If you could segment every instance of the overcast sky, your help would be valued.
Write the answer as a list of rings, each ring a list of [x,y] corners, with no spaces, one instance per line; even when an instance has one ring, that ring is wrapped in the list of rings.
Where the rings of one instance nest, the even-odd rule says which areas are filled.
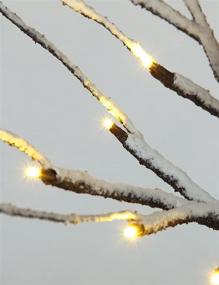
[[[86,224],[75,226],[67,226],[46,222],[1,216],[1,265],[0,284],[7,285],[103,285],[139,285],[143,284],[158,285],[207,285],[209,271],[219,265],[219,233],[196,224],[183,225],[140,239],[135,243],[128,242],[122,237],[121,230],[125,223],[115,222],[100,224]],[[44,1],[38,0],[9,0],[3,2],[22,17],[24,21],[44,34],[69,56],[106,95],[111,97],[130,117],[143,133],[147,142],[190,175],[192,179],[213,195],[218,198],[219,142],[218,120],[189,101],[181,98],[163,86],[148,74],[122,44],[99,25],[80,16],[56,0]],[[94,176],[112,181],[118,181],[146,187],[158,187],[169,192],[174,191],[150,171],[140,166],[109,133],[101,129],[100,120],[106,114],[104,110],[81,85],[58,61],[9,22],[1,16],[1,41],[0,126],[24,137],[44,153],[58,166],[89,171]],[[210,69],[202,49],[196,42],[162,20],[124,0],[93,0],[88,2],[114,22],[130,37],[141,42],[144,48],[169,69],[183,74],[211,91],[214,96],[218,97],[219,89]],[[73,212],[82,214],[99,213],[127,209],[138,210],[142,213],[150,213],[155,211],[149,208],[86,195],[79,195],[46,186],[37,181],[31,182],[24,179],[23,168],[31,162],[21,153],[1,143],[0,148],[0,185],[1,201],[11,202],[19,206],[66,213]],[[219,0],[209,0],[200,2],[218,39],[219,37]],[[189,15],[182,1],[169,1],[184,14]]]

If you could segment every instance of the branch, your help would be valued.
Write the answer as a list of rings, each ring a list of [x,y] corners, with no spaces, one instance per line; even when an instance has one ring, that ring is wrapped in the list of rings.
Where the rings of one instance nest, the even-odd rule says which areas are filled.
[[[48,51],[55,57],[74,75],[93,96],[101,103],[112,116],[122,124],[123,124],[126,129],[130,132],[136,132],[131,122],[123,112],[119,110],[117,106],[113,103],[111,99],[107,97],[96,87],[94,83],[90,81],[88,77],[83,73],[79,67],[73,64],[67,56],[63,54],[61,50],[60,50],[42,34],[33,28],[25,24],[21,18],[11,11],[5,6],[4,6],[0,0],[0,12],[9,20],[28,36],[41,46]]]
[[[156,15],[173,25],[178,29],[188,34],[195,39],[199,38],[198,37],[198,26],[191,21],[191,20],[184,16],[178,11],[176,10],[165,2],[161,0],[130,0],[134,5],[138,5]]]
[[[153,208],[155,207],[163,209],[171,209],[179,205],[183,205],[186,201],[171,194],[156,188],[154,189],[138,187],[125,184],[119,183],[108,182],[103,180],[98,179],[88,174],[88,172],[76,170],[69,170],[55,167],[52,169],[43,169],[41,179],[45,184],[57,187],[66,190],[81,194],[87,194],[96,196],[100,196],[105,198],[109,198],[130,203],[135,203],[143,205],[147,205]]]
[[[144,140],[143,136],[135,127],[129,118],[115,105],[106,97],[97,88],[82,72],[77,66],[73,65],[67,57],[50,42],[46,38],[46,37],[35,30],[29,27],[15,14],[11,13],[0,1],[0,11],[13,23],[57,58],[71,71],[73,75],[77,77],[80,81],[100,103],[104,105],[117,121],[122,123],[125,128],[132,134],[127,142],[123,144],[128,151],[135,157],[137,158],[139,162],[152,170],[160,177],[177,191],[179,191],[185,198],[200,201],[215,201],[212,197],[191,180],[183,171],[176,167],[148,145]],[[135,144],[129,145],[128,141],[135,141]],[[161,67],[161,73],[164,71]],[[170,167],[169,171],[167,167]],[[178,185],[179,181],[181,185]],[[123,133],[127,133],[123,131]]]
[[[193,200],[201,202],[214,202],[216,201],[213,197],[194,182],[192,180],[185,172],[176,166],[165,158],[156,150],[150,147],[144,140],[143,136],[138,135],[134,135],[126,133],[118,126],[115,124],[110,128],[110,132],[120,141],[124,148],[138,160],[140,164],[151,170],[155,173],[162,179],[188,200]]]
[[[134,220],[138,220],[138,214],[135,212],[128,211],[114,212],[105,214],[97,215],[80,215],[72,213],[70,214],[64,214],[49,212],[23,208],[18,207],[9,203],[0,203],[0,213],[5,214],[11,216],[19,217],[36,219],[43,220],[60,223],[69,224],[79,224],[87,222],[93,222],[97,223],[104,222],[110,222],[116,220],[127,220],[125,221]]]
[[[190,12],[192,16],[194,22],[203,26],[208,26],[209,28],[206,17],[201,8],[200,4],[198,0],[184,0],[185,4]]]
[[[142,231],[142,235],[147,235],[159,232],[170,227],[174,227],[181,224],[187,224],[193,222],[204,225],[215,230],[219,230],[219,209],[218,205],[214,204],[199,203],[189,202],[185,206],[167,211],[156,212],[151,214],[152,215],[143,216],[139,222],[143,227]]]
[[[105,198],[111,198],[119,201],[123,201],[131,203],[136,203],[153,207],[157,207],[163,209],[171,209],[175,207],[179,207],[185,203],[185,200],[177,197],[171,194],[165,192],[159,189],[154,189],[137,187],[120,183],[115,183],[109,182],[95,178],[89,175],[87,171],[71,170],[67,170],[53,166],[50,161],[49,168],[43,168],[43,164],[39,172],[40,173],[39,178],[47,185],[55,186],[59,188],[81,194],[86,194],[104,197]],[[11,135],[10,140],[3,140],[0,135],[0,140],[10,145],[16,140],[17,136],[7,132],[8,131],[4,131],[5,136]],[[29,143],[22,139],[19,140],[23,142],[21,144],[29,147]],[[29,152],[24,152],[20,146],[16,148],[29,156]],[[4,132],[0,130],[0,134]],[[34,147],[31,148],[35,149]]]
[[[32,159],[38,162],[41,166],[45,168],[49,168],[51,164],[49,160],[40,152],[27,141],[20,137],[6,130],[1,130],[0,128],[0,140],[6,143],[11,146],[16,148],[27,155]]]
[[[192,15],[194,20],[193,21],[183,16],[169,5],[161,0],[130,0],[134,5],[138,5],[154,14],[162,19],[163,19],[194,39],[202,46],[207,57],[211,68],[216,79],[219,83],[219,44],[214,35],[213,31],[208,24],[205,16],[197,0],[184,0],[185,3]]]
[[[180,78],[185,78],[186,82],[189,82],[189,88],[178,88],[178,86],[175,86],[175,78],[180,75],[171,72],[166,69],[156,62],[151,56],[146,53],[141,46],[131,39],[126,36],[115,24],[110,22],[108,18],[102,15],[89,6],[82,0],[62,0],[63,4],[68,6],[77,12],[89,19],[93,20],[101,25],[109,31],[113,35],[123,43],[132,54],[138,58],[138,60],[143,61],[151,75],[155,78],[159,80],[163,85],[174,91],[179,95],[192,101],[198,106],[207,111],[211,114],[215,116],[219,117],[219,101],[212,96],[209,91],[201,87],[194,83],[190,80],[182,76]],[[191,25],[191,30],[190,34],[194,37],[198,35],[198,26],[190,20],[183,16],[177,11],[173,9],[168,5],[162,1],[158,0],[150,0],[147,7],[157,7],[159,2],[161,12],[168,18],[176,20],[176,24],[183,26],[183,30],[187,31],[188,26]],[[137,3],[142,1],[137,1],[133,0],[132,2]]]

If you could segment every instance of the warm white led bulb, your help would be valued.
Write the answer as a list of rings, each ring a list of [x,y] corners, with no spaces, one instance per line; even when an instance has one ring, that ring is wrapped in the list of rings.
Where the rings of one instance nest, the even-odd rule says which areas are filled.
[[[124,230],[123,232],[124,236],[128,239],[134,239],[138,236],[138,232],[136,227],[132,226],[127,226]]]
[[[41,169],[39,167],[35,166],[27,166],[29,167],[25,168],[25,175],[26,177],[34,179],[35,178],[39,178],[41,175]]]
[[[110,118],[106,117],[107,118],[103,118],[102,123],[102,125],[105,129],[110,130],[112,127],[114,123]]]
[[[139,43],[133,42],[130,46],[131,52],[142,62],[143,66],[144,66],[149,69],[155,61],[150,55],[146,53]]]
[[[214,285],[219,285],[219,268],[216,268],[211,274],[210,278],[210,282],[212,282],[209,284]]]

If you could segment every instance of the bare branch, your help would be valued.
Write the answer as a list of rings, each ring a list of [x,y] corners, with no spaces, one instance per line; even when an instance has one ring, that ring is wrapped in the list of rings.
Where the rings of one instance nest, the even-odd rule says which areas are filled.
[[[0,213],[5,214],[11,216],[36,219],[43,220],[60,223],[69,224],[78,224],[90,222],[100,223],[103,222],[109,222],[117,220],[123,220],[127,221],[132,220],[138,220],[139,218],[137,212],[126,211],[114,212],[105,214],[93,215],[79,215],[74,213],[68,214],[63,214],[51,212],[42,211],[18,207],[9,203],[0,203]]]
[[[22,138],[6,130],[1,130],[0,128],[0,140],[8,144],[9,145],[14,147],[23,152],[27,155],[32,159],[38,162],[41,166],[45,168],[49,168],[51,165],[50,161],[40,152],[28,142]]]
[[[161,0],[130,0],[134,5],[138,5],[154,14],[155,15],[163,19],[194,39],[202,46],[207,57],[212,70],[216,80],[219,81],[219,44],[214,35],[213,31],[208,24],[199,4],[198,0],[184,0],[188,8],[192,14],[194,19],[193,22],[184,16],[182,16],[179,12],[175,10],[168,4]]]
[[[126,36],[115,24],[110,22],[108,18],[102,15],[89,6],[82,0],[62,0],[63,4],[67,5],[75,11],[88,18],[91,19],[100,24],[105,28],[113,35],[117,38],[127,47],[129,51],[133,54],[140,60],[144,59],[147,63],[148,70],[154,78],[158,79],[161,83],[170,89],[174,91],[179,95],[192,101],[198,106],[199,106],[213,115],[219,117],[219,101],[212,96],[208,91],[194,83],[190,80],[181,75],[181,77],[185,78],[187,82],[190,82],[190,88],[188,89],[177,88],[174,83],[174,79],[178,75],[169,71],[156,62],[150,55],[146,54],[140,46],[136,46],[136,42]],[[147,1],[147,7],[151,7],[151,8],[159,6],[159,11],[161,11],[162,15],[165,15],[166,19],[172,19],[176,21],[176,25],[179,25],[183,31],[188,31],[188,26],[192,26],[189,30],[191,35],[194,37],[198,35],[199,28],[197,24],[183,16],[177,11],[172,8],[164,2],[159,0]],[[143,2],[132,0],[136,5]]]
[[[144,228],[142,235],[147,235],[159,232],[170,227],[174,227],[181,224],[187,224],[193,222],[204,225],[215,230],[219,230],[219,208],[217,204],[199,203],[189,202],[184,206],[171,210],[152,213],[152,214],[147,216],[143,216],[140,221]]]

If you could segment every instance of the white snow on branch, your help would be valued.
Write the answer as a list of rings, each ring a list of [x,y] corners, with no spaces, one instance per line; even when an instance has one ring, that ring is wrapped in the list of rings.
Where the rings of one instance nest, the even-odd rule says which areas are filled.
[[[189,99],[189,97],[195,97],[194,101],[197,101],[197,104],[200,104],[212,109],[219,114],[219,101],[210,94],[209,90],[207,90],[194,83],[194,82],[187,78],[179,74],[175,73],[174,74],[174,80],[173,84],[176,88],[181,90],[183,93],[185,98]]]
[[[83,193],[111,198],[122,201],[137,203],[154,207],[158,207],[162,209],[170,209],[181,206],[185,203],[185,200],[163,191],[159,189],[154,189],[138,187],[125,184],[108,182],[101,180],[89,175],[87,171],[71,170],[67,170],[62,168],[58,168],[52,165],[50,161],[24,139],[8,131],[0,130],[0,140],[15,147],[22,152],[23,152],[36,161],[39,162],[42,167],[41,172],[40,179],[47,184],[57,186],[60,188],[79,193]],[[48,179],[48,174],[52,172],[53,176],[52,178]]]
[[[147,159],[148,155],[147,151],[149,150],[149,156],[151,161],[153,162],[154,157],[150,157],[151,151],[149,146],[145,142],[143,137],[140,133],[134,126],[131,122],[126,115],[115,106],[115,108],[111,101],[100,92],[97,88],[82,72],[78,67],[71,63],[71,62],[61,51],[56,48],[54,44],[47,40],[46,37],[34,29],[26,25],[17,15],[12,12],[0,2],[0,10],[2,14],[6,17],[13,23],[36,42],[46,49],[65,65],[82,83],[90,92],[91,94],[101,102],[115,118],[117,121],[121,122],[128,131],[133,134],[129,138],[129,146],[138,154],[138,158],[143,159]],[[199,187],[189,178],[181,171],[180,172],[178,168],[174,169],[174,165],[169,162],[159,155],[157,155],[155,161],[155,166],[158,165],[160,170],[163,172],[163,177],[168,176],[174,181],[180,181],[178,188],[183,187],[183,192],[182,192],[187,198],[196,200],[205,201],[210,201],[215,200],[211,196]],[[171,167],[171,171],[167,171],[169,165]],[[165,171],[168,173],[165,176]],[[172,173],[175,176],[171,177]],[[188,186],[189,189],[184,188]],[[194,189],[195,193],[192,193]],[[171,187],[173,185],[170,183]]]
[[[207,20],[205,15],[202,10],[198,0],[184,0],[185,4],[190,12],[193,18],[193,22],[194,21],[198,24],[202,25],[203,26],[208,26]]]
[[[187,204],[179,208],[176,208],[171,210],[152,213],[151,215],[142,216],[140,222],[144,227],[145,235],[159,232],[160,231],[166,229],[170,227],[174,227],[180,224],[186,224],[194,222],[205,225],[219,231],[219,208],[218,204],[212,203],[204,203],[188,202]]]
[[[47,50],[52,54],[60,61],[61,61],[66,68],[74,75],[93,96],[97,99],[116,120],[124,125],[125,128],[130,132],[134,132],[136,131],[132,123],[129,119],[126,114],[121,111],[113,102],[113,101],[104,95],[86,75],[82,71],[78,66],[74,65],[68,57],[51,42],[42,34],[33,28],[28,26],[24,22],[21,18],[11,11],[0,1],[0,12],[8,19],[14,24],[22,31]]]
[[[50,221],[54,222],[70,224],[79,224],[87,222],[93,222],[98,223],[105,222],[109,222],[117,220],[123,220],[127,221],[132,220],[138,220],[138,216],[137,212],[125,211],[115,212],[103,214],[93,215],[80,215],[72,213],[70,214],[63,214],[36,210],[25,208],[21,208],[9,203],[0,203],[0,213],[12,216],[22,217],[27,218],[31,218]]]
[[[179,29],[185,32],[186,32],[193,37],[196,38],[198,37],[198,25],[194,24],[191,20],[182,15],[179,11],[176,10],[165,2],[161,0],[130,0],[134,5],[138,5],[148,10],[154,14],[157,15],[161,18],[172,24]]]
[[[86,4],[83,0],[61,0],[63,4],[68,6],[74,10],[75,11],[86,17],[95,21],[103,26],[108,30],[110,31],[110,33],[116,37],[122,42],[126,45],[129,46],[131,45],[133,41],[126,36],[123,32],[119,30],[117,26],[109,21],[108,18],[102,15],[96,11],[90,6]]]
[[[197,0],[184,0],[185,3],[193,17],[194,20],[191,20],[181,14],[176,10],[162,0],[130,0],[134,5],[138,5],[154,14],[155,15],[165,20],[169,23],[173,25],[178,29],[195,39],[195,40],[201,44],[209,61],[209,63],[214,74],[216,80],[219,81],[219,44],[214,35],[213,31],[208,24],[205,16]]]
[[[126,145],[132,150],[133,150],[135,155],[140,162],[140,163],[144,162],[150,166],[149,168],[159,175],[162,179],[174,187],[175,190],[180,192],[181,195],[190,200],[200,201],[205,202],[215,202],[216,200],[208,193],[199,186],[182,170],[169,161],[165,158],[157,151],[152,148],[145,142],[143,138],[138,136],[129,134],[128,138],[126,141]]]
[[[131,52],[141,63],[151,71],[150,69],[156,61],[148,54],[144,50],[137,42],[130,39],[122,32],[119,29],[115,24],[110,22],[108,18],[102,15],[89,6],[82,0],[62,0],[63,3],[67,5],[75,11],[88,18],[91,19],[100,24],[105,28],[113,35],[117,37]],[[185,31],[189,31],[189,33],[197,38],[200,34],[200,29],[198,25],[184,16],[164,2],[159,0],[153,0],[143,1],[133,0],[132,2],[136,5],[146,5],[147,9],[151,9],[154,11],[161,11],[162,16],[169,21],[175,21],[174,23],[179,26]],[[199,101],[198,105],[192,96],[183,96],[194,102],[199,106],[213,114],[219,116],[219,111],[216,106],[219,105],[219,101],[210,95],[209,91],[206,91],[207,96],[206,100],[211,104],[207,109],[203,107],[204,101]],[[198,85],[194,84],[195,89],[192,89],[192,85],[190,83],[191,94],[197,96],[196,92]],[[177,90],[173,88],[169,84],[169,88],[177,92],[180,95],[187,93],[183,90]],[[208,52],[212,54],[214,51],[209,49]],[[200,87],[199,89],[205,90],[204,88]],[[205,39],[207,37],[204,32]],[[209,46],[213,48],[213,44]],[[188,78],[188,82],[192,82]],[[160,80],[157,76],[156,79]]]
[[[164,209],[170,209],[184,205],[187,201],[172,194],[163,191],[157,188],[153,189],[149,188],[144,188],[126,184],[109,182],[102,180],[96,178],[90,175],[87,171],[73,170],[69,170],[61,168],[54,168],[57,174],[57,180],[61,187],[59,188],[64,188],[67,183],[70,191],[75,189],[75,192],[88,194],[101,196],[116,199],[123,201],[148,205],[152,207],[158,207]],[[51,185],[57,186],[56,180],[55,183],[51,181]]]
[[[0,128],[0,140],[6,143],[11,146],[15,147],[16,148],[30,157],[34,160],[38,162],[42,167],[49,168],[51,165],[50,161],[40,152],[28,142],[22,138],[6,130],[1,130]]]

